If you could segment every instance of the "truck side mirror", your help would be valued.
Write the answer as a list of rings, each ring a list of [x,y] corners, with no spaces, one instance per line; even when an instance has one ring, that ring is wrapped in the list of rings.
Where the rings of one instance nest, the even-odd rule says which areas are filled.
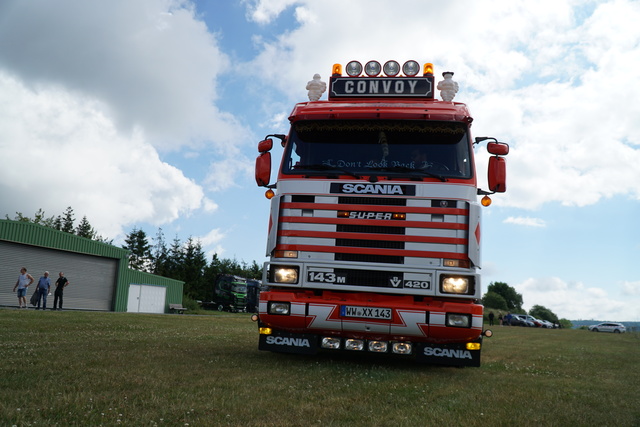
[[[497,155],[507,155],[509,152],[509,145],[505,143],[497,142],[489,142],[487,145],[487,150],[490,154]]]
[[[271,153],[267,151],[262,153],[256,158],[255,171],[255,176],[256,182],[258,186],[268,186],[270,181],[271,169]]]
[[[273,148],[273,140],[268,138],[264,140],[259,142],[258,147],[258,151],[261,153],[265,153],[269,151]]]
[[[502,157],[494,156],[489,158],[488,171],[488,180],[489,190],[493,192],[506,192],[506,160]],[[508,144],[507,146],[507,153],[508,151]]]

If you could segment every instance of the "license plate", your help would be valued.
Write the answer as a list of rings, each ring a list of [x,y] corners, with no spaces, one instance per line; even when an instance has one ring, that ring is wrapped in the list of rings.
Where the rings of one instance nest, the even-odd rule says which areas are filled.
[[[392,317],[392,309],[388,308],[365,307],[355,306],[341,306],[341,316],[346,317],[358,317],[362,318],[375,319],[390,320]]]

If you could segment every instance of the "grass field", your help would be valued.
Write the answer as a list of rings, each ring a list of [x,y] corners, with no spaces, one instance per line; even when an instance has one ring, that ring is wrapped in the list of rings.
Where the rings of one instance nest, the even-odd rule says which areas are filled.
[[[358,357],[351,355],[292,356],[257,351],[257,329],[246,314],[222,314],[210,316],[134,314],[0,309],[0,426],[61,425],[188,425],[299,426],[318,425],[341,426],[640,426],[640,333],[608,334],[576,330],[548,330],[495,326],[495,335],[484,343],[482,367],[461,369],[417,364],[405,358]]]

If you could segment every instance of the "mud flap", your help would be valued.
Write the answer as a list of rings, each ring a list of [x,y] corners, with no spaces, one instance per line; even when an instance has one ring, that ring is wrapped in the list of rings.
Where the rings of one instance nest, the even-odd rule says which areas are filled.
[[[299,334],[277,331],[273,331],[273,333],[269,335],[259,334],[259,350],[285,353],[306,354],[316,354],[318,351],[318,335],[312,334]]]
[[[480,350],[468,350],[465,343],[455,344],[432,344],[422,343],[416,345],[416,361],[434,364],[442,364],[452,366],[459,366],[480,367]]]

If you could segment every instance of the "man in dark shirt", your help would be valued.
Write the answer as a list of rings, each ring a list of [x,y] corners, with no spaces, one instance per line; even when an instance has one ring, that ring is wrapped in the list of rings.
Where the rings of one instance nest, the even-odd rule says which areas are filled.
[[[62,310],[63,298],[63,292],[64,288],[70,284],[66,277],[65,278],[63,272],[59,272],[59,277],[56,282],[56,289],[54,295],[53,310],[56,310],[56,306],[58,310]],[[59,300],[59,305],[57,304]]]

